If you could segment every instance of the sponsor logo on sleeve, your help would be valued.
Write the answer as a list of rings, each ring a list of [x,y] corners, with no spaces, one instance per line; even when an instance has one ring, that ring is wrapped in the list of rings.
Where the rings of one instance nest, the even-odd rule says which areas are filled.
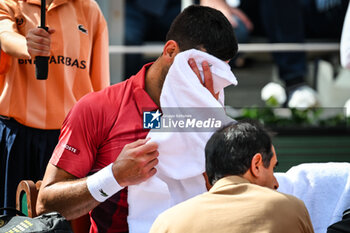
[[[64,148],[69,151],[73,153],[74,154],[78,155],[80,152],[80,150],[74,147],[67,144],[63,146],[65,147]]]

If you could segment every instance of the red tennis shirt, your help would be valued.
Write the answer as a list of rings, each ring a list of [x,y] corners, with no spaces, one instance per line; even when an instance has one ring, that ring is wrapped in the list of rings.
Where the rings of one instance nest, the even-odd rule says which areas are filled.
[[[149,131],[148,129],[143,129],[143,112],[157,109],[158,107],[145,91],[145,75],[146,71],[151,64],[147,64],[136,75],[125,81],[106,88],[101,91],[88,94],[81,99],[72,109],[67,116],[63,124],[58,144],[55,149],[52,157],[50,163],[62,169],[79,178],[85,177],[103,168],[113,162],[118,156],[125,145],[127,144],[146,137]],[[128,232],[127,215],[128,217],[127,189],[125,188],[98,206],[90,212],[92,227],[92,232]]]

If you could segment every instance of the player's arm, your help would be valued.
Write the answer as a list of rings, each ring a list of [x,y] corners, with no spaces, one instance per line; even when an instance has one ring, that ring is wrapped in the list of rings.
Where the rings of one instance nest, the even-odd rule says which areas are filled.
[[[158,147],[156,143],[146,143],[148,139],[140,139],[125,146],[116,160],[112,164],[87,178],[83,178],[79,179],[71,174],[51,164],[48,165],[39,193],[36,209],[38,214],[53,211],[60,212],[63,216],[69,220],[74,219],[86,214],[107,198],[113,195],[124,187],[130,185],[137,184],[144,181],[152,176],[156,173],[155,167],[158,163]],[[114,193],[108,191],[112,189]],[[102,196],[97,196],[100,192]],[[104,186],[106,182],[108,186]]]
[[[87,189],[86,178],[79,179],[67,172],[62,169],[55,166],[49,163],[47,167],[39,193],[36,206],[36,210],[39,215],[46,212],[56,211],[59,212],[69,220],[74,219],[86,214],[92,209],[99,204],[90,194]]]

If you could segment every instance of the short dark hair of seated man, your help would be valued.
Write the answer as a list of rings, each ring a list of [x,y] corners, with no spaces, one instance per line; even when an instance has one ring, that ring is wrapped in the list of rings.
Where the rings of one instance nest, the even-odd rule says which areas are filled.
[[[251,167],[252,161],[257,154],[261,154],[262,166],[268,169],[271,163],[272,157],[274,157],[274,151],[269,133],[256,122],[243,121],[230,125],[219,130],[214,134],[212,136],[205,147],[206,161],[206,171],[210,184],[213,185],[218,180],[226,176],[231,175],[243,176]],[[261,184],[262,186],[266,186],[275,189],[279,188],[276,178],[268,184]],[[272,168],[277,165],[277,160],[275,158],[276,164],[272,164]]]
[[[256,233],[260,232],[279,233],[310,233],[314,232],[308,212],[303,202],[295,197],[277,192],[278,183],[272,171],[277,164],[277,158],[269,135],[265,129],[256,122],[240,121],[226,126],[212,135],[206,146],[206,167],[209,180],[214,186],[206,193],[197,196],[179,204],[167,210],[158,216],[149,233],[163,233],[167,232],[178,233],[182,232],[191,233],[199,232],[204,233]]]

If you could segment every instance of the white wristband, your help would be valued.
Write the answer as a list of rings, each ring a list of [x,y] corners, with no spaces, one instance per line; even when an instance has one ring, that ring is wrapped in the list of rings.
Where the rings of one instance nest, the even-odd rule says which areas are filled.
[[[96,201],[103,202],[110,197],[124,188],[120,186],[114,177],[112,169],[112,163],[104,168],[92,175],[87,178],[87,186],[89,191]]]

